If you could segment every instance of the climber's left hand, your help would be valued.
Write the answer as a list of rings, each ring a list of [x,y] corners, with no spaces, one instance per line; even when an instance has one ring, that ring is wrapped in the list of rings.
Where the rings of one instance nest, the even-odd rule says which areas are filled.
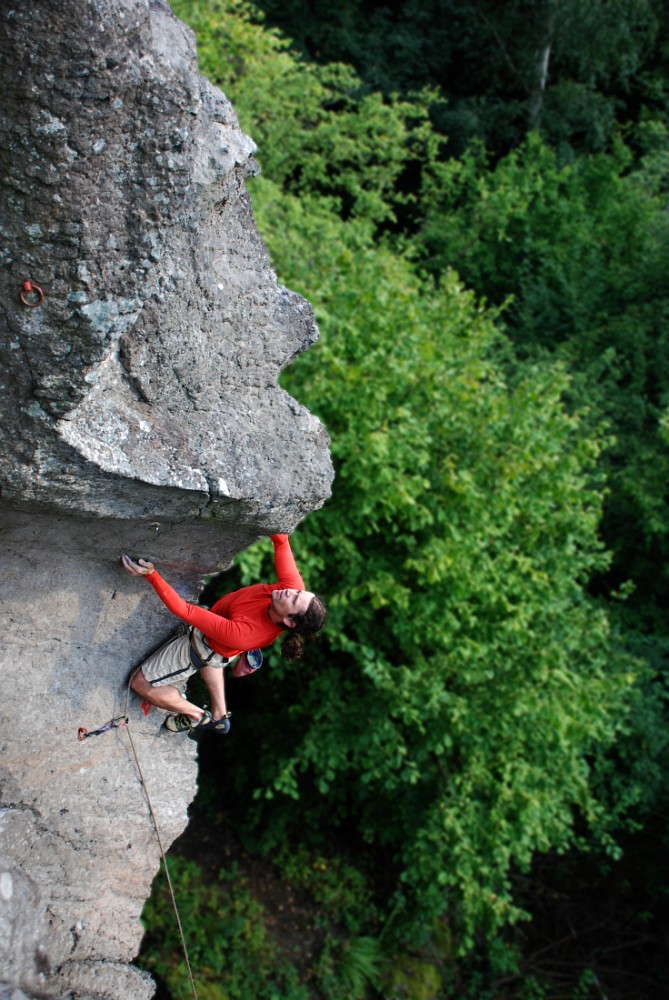
[[[141,558],[137,561],[133,561],[127,554],[123,554],[121,557],[122,566],[133,576],[146,576],[155,571],[155,567],[152,563]]]

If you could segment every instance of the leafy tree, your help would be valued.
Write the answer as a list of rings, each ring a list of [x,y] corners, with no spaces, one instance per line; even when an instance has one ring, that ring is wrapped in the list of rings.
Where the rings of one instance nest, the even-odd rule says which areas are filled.
[[[636,421],[650,464],[660,454],[652,443],[667,402],[656,388],[663,356],[655,296],[665,243],[658,198],[665,180],[659,125],[651,113],[642,130],[654,153],[633,180],[623,150],[567,166],[535,138],[493,169],[478,152],[438,165],[438,144],[413,102],[370,95],[348,68],[307,66],[296,59],[277,33],[260,30],[247,4],[232,0],[205,5],[178,0],[177,13],[199,18],[205,68],[235,102],[244,126],[260,141],[265,177],[254,183],[254,208],[282,279],[314,301],[324,340],[286,374],[286,386],[323,418],[332,434],[338,476],[332,501],[301,528],[295,542],[309,582],[332,598],[328,634],[301,670],[271,662],[271,681],[234,689],[247,704],[226,755],[240,818],[255,841],[269,848],[291,831],[306,839],[347,833],[369,860],[376,851],[378,892],[385,908],[388,936],[417,938],[447,921],[459,950],[518,917],[511,872],[528,866],[535,852],[582,842],[575,832],[594,829],[611,852],[604,785],[613,785],[606,747],[633,744],[629,712],[638,706],[634,664],[622,654],[606,611],[586,592],[593,575],[607,573],[609,562],[597,534],[603,495],[601,417]],[[406,176],[420,167],[428,176],[413,217],[426,223],[405,256],[374,243],[374,231],[404,208]],[[639,487],[650,521],[660,525],[660,464]],[[636,800],[631,784],[643,777],[632,756],[617,793],[623,806]],[[440,285],[436,291],[411,264],[426,246]],[[261,549],[242,559],[243,583],[263,577]],[[502,313],[486,309],[448,267],[452,265]],[[626,259],[618,231],[630,233],[640,269]],[[507,122],[528,121],[528,87]],[[485,93],[480,102],[491,116],[500,98]],[[499,329],[512,333],[516,356]],[[642,350],[632,345],[642,328]]]
[[[473,151],[461,160],[437,165],[424,191],[430,207],[423,234],[427,262],[434,271],[456,264],[463,280],[495,304],[511,299],[504,313],[505,327],[522,356],[539,356],[543,351],[559,355],[576,375],[571,395],[607,421],[615,437],[605,455],[609,494],[606,509],[606,539],[617,554],[611,584],[617,586],[632,578],[637,591],[629,606],[650,625],[660,627],[669,593],[669,523],[665,501],[669,451],[662,437],[661,422],[669,390],[669,341],[666,322],[669,308],[664,279],[669,263],[669,220],[665,211],[667,155],[651,148],[640,168],[630,173],[631,153],[620,143],[611,154],[583,157],[573,164],[561,164],[556,154],[536,135],[491,169],[482,151]]]
[[[175,893],[196,991],[200,1000],[226,1000],[253,996],[255,1000],[308,1000],[308,990],[299,983],[295,971],[266,929],[264,908],[234,868],[220,870],[214,878],[196,863],[176,856],[169,861],[171,880]],[[140,957],[141,966],[161,979],[173,1000],[189,1000],[193,995],[181,939],[162,865],[143,913],[143,919],[148,929]]]
[[[428,293],[407,261],[373,246],[362,225],[346,225],[276,191],[266,181],[255,200],[260,223],[273,219],[271,247],[291,285],[311,292],[324,340],[292,369],[287,385],[325,421],[332,434],[337,477],[333,499],[300,528],[295,544],[308,581],[330,596],[330,626],[318,652],[299,670],[271,663],[272,683],[261,688],[256,718],[247,706],[248,739],[236,733],[234,772],[239,791],[256,784],[259,797],[254,809],[242,798],[245,820],[266,848],[281,841],[287,829],[355,829],[358,840],[380,850],[393,875],[385,896],[390,929],[414,934],[447,912],[463,949],[471,948],[475,928],[492,930],[520,915],[512,903],[511,868],[527,866],[536,850],[563,849],[574,839],[574,810],[602,829],[605,819],[589,788],[590,761],[624,723],[624,700],[633,677],[612,642],[605,613],[584,596],[584,583],[608,561],[596,536],[601,501],[591,478],[599,447],[560,402],[568,380],[558,367],[528,368],[510,385],[502,374],[505,346],[487,314],[450,274],[438,293]],[[247,580],[263,574],[256,551],[243,559]]]
[[[174,0],[171,7],[197,31],[201,70],[232,99],[244,129],[250,133],[259,146],[263,172],[286,191],[300,195],[310,193],[324,197],[331,208],[341,214],[365,217],[376,224],[393,219],[396,208],[407,199],[398,188],[398,180],[414,165],[433,158],[437,146],[424,104],[364,92],[358,75],[346,64],[334,63],[321,67],[297,59],[289,50],[289,42],[276,31],[263,29],[247,0]]]
[[[607,144],[614,122],[636,121],[642,106],[666,118],[668,108],[666,82],[668,21],[666,5],[659,0],[547,0],[529,4],[521,0],[411,0],[407,2],[346,0],[335,5],[319,0],[257,0],[273,24],[283,28],[313,60],[351,62],[369,86],[387,93],[438,88],[441,99],[432,110],[439,132],[449,135],[451,153],[462,154],[472,140],[482,140],[499,155],[522,140],[528,130],[541,125],[551,142],[579,150],[598,150]]]

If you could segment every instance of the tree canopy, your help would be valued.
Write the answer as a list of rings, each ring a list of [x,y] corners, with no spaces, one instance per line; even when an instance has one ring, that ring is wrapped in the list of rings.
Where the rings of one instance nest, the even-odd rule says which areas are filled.
[[[667,507],[669,436],[665,282],[669,252],[666,63],[668,15],[659,0],[556,0],[498,5],[484,0],[322,5],[318,0],[253,5],[243,0],[174,0],[173,7],[197,32],[202,70],[226,92],[258,146],[263,175],[250,183],[254,212],[281,281],[311,299],[322,341],[286,371],[282,384],[326,422],[337,474],[332,499],[302,524],[292,540],[304,578],[329,601],[329,627],[298,669],[270,654],[266,674],[230,692],[239,706],[233,740],[211,750],[225,762],[221,793],[241,835],[257,848],[285,857],[287,843],[346,859],[366,888],[366,936],[356,939],[367,980],[381,989],[378,956],[394,956],[383,990],[400,994],[398,966],[436,954],[440,996],[482,996],[496,976],[515,968],[509,929],[526,916],[518,873],[531,874],[536,858],[587,849],[615,864],[622,829],[641,826],[666,799]],[[272,578],[268,544],[262,542],[242,556],[224,588]],[[448,971],[483,951],[493,970],[470,994]],[[351,996],[344,993],[327,977],[327,997]]]
[[[351,0],[333,5],[320,0],[260,0],[254,5],[266,13],[271,24],[281,27],[303,53],[322,64],[341,61],[353,64],[367,88],[387,94],[409,94],[435,88],[432,116],[439,131],[447,136],[453,153],[460,155],[472,140],[481,140],[499,155],[514,147],[530,130],[541,127],[550,142],[563,151],[592,152],[606,147],[615,125],[634,126],[649,116],[668,114],[667,66],[669,33],[666,6],[659,0],[542,0],[529,4],[523,0],[413,0],[407,4],[382,0]]]
[[[534,851],[569,845],[577,812],[599,826],[603,818],[588,785],[589,755],[613,741],[635,673],[612,643],[606,613],[584,594],[584,583],[609,560],[597,536],[601,499],[596,487],[599,444],[561,402],[569,380],[561,366],[527,366],[511,385],[504,374],[506,348],[490,314],[450,274],[438,292],[427,293],[408,262],[363,242],[347,247],[346,224],[321,221],[308,259],[296,238],[282,235],[274,248],[299,288],[299,259],[304,280],[318,278],[315,300],[324,342],[304,359],[286,383],[325,421],[332,435],[337,482],[332,501],[301,527],[294,541],[307,580],[330,597],[330,626],[306,667],[298,672],[273,664],[281,681],[263,691],[253,759],[240,739],[240,769],[250,768],[270,797],[271,823],[254,811],[252,823],[267,831],[263,839],[281,838],[299,800],[298,824],[307,810],[312,825],[354,825],[364,843],[381,845],[397,872],[391,905],[402,934],[415,934],[450,908],[460,915],[461,948],[466,948],[476,927],[496,925],[514,917],[509,878],[511,865],[527,867]],[[299,233],[300,203],[279,220],[276,202],[263,203],[259,220],[271,213],[282,234]],[[245,579],[264,578],[272,571],[251,558]],[[282,718],[282,733],[263,732],[262,718]]]

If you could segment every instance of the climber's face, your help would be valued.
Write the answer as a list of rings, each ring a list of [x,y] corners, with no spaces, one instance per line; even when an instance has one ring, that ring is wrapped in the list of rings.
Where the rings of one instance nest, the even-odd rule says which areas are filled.
[[[248,659],[246,653],[242,653],[232,667],[232,676],[236,678],[242,677],[254,673],[257,668],[249,665]],[[259,651],[255,651],[256,655]]]
[[[308,608],[314,596],[312,592],[292,589],[272,590],[271,599],[271,608],[274,613],[273,617],[280,619],[288,628],[293,627],[295,623],[295,616],[303,615]]]

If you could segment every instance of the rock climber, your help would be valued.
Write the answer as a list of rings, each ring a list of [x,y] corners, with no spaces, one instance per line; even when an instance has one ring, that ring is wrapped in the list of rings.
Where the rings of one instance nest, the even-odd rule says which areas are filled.
[[[188,625],[188,633],[173,637],[145,660],[132,674],[130,684],[133,691],[150,703],[169,712],[163,726],[171,732],[210,730],[224,735],[230,730],[230,715],[226,706],[223,668],[235,661],[232,673],[236,678],[251,673],[263,663],[261,649],[270,645],[283,633],[282,654],[290,662],[301,657],[303,648],[302,638],[314,636],[325,623],[326,608],[318,595],[305,590],[286,534],[272,535],[277,583],[246,586],[217,600],[210,610],[187,602],[162,578],[152,563],[141,558],[136,561],[124,554],[120,559],[124,567],[133,576],[144,576],[170,611]],[[186,699],[174,684],[180,684],[198,669],[211,697],[211,711],[201,708]]]

